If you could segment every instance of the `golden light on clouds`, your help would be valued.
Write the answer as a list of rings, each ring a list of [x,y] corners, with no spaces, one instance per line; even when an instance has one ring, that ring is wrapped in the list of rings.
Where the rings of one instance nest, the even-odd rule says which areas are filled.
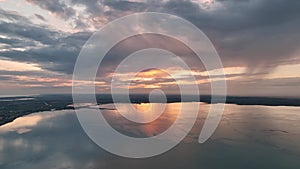
[[[169,78],[170,76],[170,75],[163,71],[158,69],[149,69],[151,70],[142,71],[144,72],[140,72],[131,80],[135,80],[144,79],[147,81],[148,80],[155,80],[157,78]]]
[[[150,69],[138,73],[132,80],[131,78],[131,84],[129,87],[129,89],[141,88],[146,88],[150,89],[161,88],[162,86],[159,82],[164,79],[172,79],[170,75],[164,71],[163,70],[155,69]]]
[[[130,84],[129,89],[154,89],[161,88],[161,85],[159,84],[139,84],[135,85],[131,85]]]
[[[166,68],[166,71],[155,69],[151,69],[143,71],[138,73],[131,79],[132,75],[130,72],[128,73],[117,74],[115,75],[120,82],[126,82],[131,81],[129,89],[151,89],[168,87],[178,85],[178,84],[185,85],[190,85],[195,83],[195,82],[187,80],[191,73],[195,77],[196,81],[196,84],[200,84],[209,83],[212,81],[224,80],[219,77],[223,72],[227,75],[226,80],[232,80],[242,78],[242,74],[246,72],[247,67],[227,67],[229,68],[210,70],[210,71],[180,70],[172,68]],[[123,86],[121,85],[117,87],[123,88],[127,88],[129,86]],[[180,79],[176,81],[172,77]],[[169,74],[165,72],[171,73]],[[211,77],[210,79],[209,74]]]
[[[284,78],[300,78],[300,64],[292,64],[288,65],[283,65],[279,66],[272,72],[265,77],[269,79]]]
[[[0,70],[11,71],[36,71],[43,70],[36,64],[32,64],[19,62],[7,60],[0,60]]]

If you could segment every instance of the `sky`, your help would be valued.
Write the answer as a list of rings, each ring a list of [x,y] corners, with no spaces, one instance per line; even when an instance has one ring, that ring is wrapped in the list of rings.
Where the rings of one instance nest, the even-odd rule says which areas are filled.
[[[176,15],[190,21],[205,33],[214,45],[223,63],[229,95],[254,96],[300,97],[300,7],[300,1],[295,0],[158,0],[59,0],[0,0],[0,95],[44,94],[71,93],[72,89],[72,75],[75,63],[80,51],[85,43],[93,33],[111,21],[127,15],[139,12],[161,12]],[[170,50],[185,61],[191,68],[202,94],[210,94],[210,80],[218,80],[217,75],[210,79],[202,64],[196,58],[190,50],[175,40],[153,35],[146,35],[129,38],[116,45],[106,56],[98,72],[96,85],[98,93],[109,93],[110,81],[115,68],[122,60],[125,54],[129,54],[133,51],[147,47],[159,47]],[[130,90],[134,93],[147,93],[154,89],[162,89],[169,93],[176,94],[178,87],[172,78],[164,71],[149,69],[141,72],[132,79],[126,79],[126,73],[117,75],[126,81],[131,80]],[[168,69],[183,79],[186,73],[168,67]],[[131,29],[129,24],[127,29]]]

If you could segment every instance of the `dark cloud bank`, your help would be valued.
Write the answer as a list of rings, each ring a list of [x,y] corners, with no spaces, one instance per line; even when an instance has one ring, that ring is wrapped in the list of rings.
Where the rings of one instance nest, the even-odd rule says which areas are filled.
[[[130,13],[147,11],[168,13],[180,16],[188,20],[197,26],[207,34],[217,49],[225,66],[247,66],[249,74],[261,72],[267,73],[278,65],[294,63],[300,63],[297,52],[299,52],[300,40],[299,27],[300,29],[300,1],[296,0],[291,0],[287,1],[281,0],[221,0],[215,1],[213,5],[206,4],[200,5],[193,1],[185,0],[173,0],[165,2],[154,0],[147,0],[143,2],[118,1],[74,0],[67,2],[57,0],[53,1],[47,0],[43,1],[33,0],[27,0],[27,1],[44,9],[67,21],[72,21],[75,28],[81,28],[82,31],[77,33],[67,33],[51,29],[45,26],[37,25],[33,24],[30,20],[17,13],[0,9],[0,18],[6,18],[0,22],[0,26],[1,34],[10,38],[0,38],[1,48],[7,50],[0,51],[0,57],[12,60],[39,64],[43,69],[71,74],[72,73],[74,64],[81,48],[93,32],[88,31],[87,27],[91,25],[96,27],[105,23],[99,21],[99,18],[105,18],[109,21]],[[79,5],[85,7],[84,13],[76,11],[73,5]],[[107,63],[114,65],[116,60],[113,56],[109,58]],[[43,16],[37,14],[35,15],[39,20],[48,21]],[[15,50],[15,48],[24,48],[26,51]],[[83,18],[97,18],[87,20]],[[214,8],[214,4],[219,6]],[[108,6],[110,10],[105,10]]]

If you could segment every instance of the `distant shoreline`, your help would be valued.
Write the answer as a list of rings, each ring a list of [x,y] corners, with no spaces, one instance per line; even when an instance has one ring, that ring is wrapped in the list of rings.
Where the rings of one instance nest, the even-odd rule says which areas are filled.
[[[15,119],[22,116],[37,112],[56,110],[60,110],[75,109],[69,105],[73,104],[72,95],[60,94],[53,94],[51,95],[37,95],[9,97],[0,97],[0,126],[7,123],[11,122]],[[280,98],[258,97],[248,97],[226,96],[226,104],[247,105],[275,106],[291,106],[300,107],[300,99],[290,98]],[[195,99],[195,96],[186,95],[184,102],[203,102],[208,104],[212,104],[211,100],[211,96],[206,95]],[[145,103],[149,103],[149,95],[139,95],[130,95],[131,102],[136,104]],[[105,104],[114,103],[111,95],[96,95],[97,100],[99,104]],[[181,102],[181,95],[167,95],[167,102],[170,103]],[[124,97],[124,99],[120,99],[118,103],[127,103],[124,96],[120,94],[120,98]],[[154,100],[154,102],[160,102],[159,100],[157,101]],[[82,95],[83,98],[86,95]],[[213,103],[219,103],[217,101]]]

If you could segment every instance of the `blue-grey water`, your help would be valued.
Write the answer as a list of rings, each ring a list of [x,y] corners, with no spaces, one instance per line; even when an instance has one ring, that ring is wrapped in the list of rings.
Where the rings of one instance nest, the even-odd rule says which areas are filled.
[[[0,126],[0,169],[7,169],[109,169],[184,169],[219,169],[223,168],[238,169],[300,169],[300,107],[287,107],[226,105],[224,114],[221,123],[212,137],[205,144],[199,144],[197,140],[208,109],[209,105],[201,103],[199,116],[194,127],[187,137],[177,146],[173,149],[161,155],[145,159],[131,159],[119,157],[111,154],[101,149],[88,138],[81,127],[77,119],[74,111],[70,110],[42,112],[36,113],[21,117],[10,123]],[[151,136],[163,131],[170,126],[176,117],[176,111],[180,103],[172,103],[167,105],[165,114],[161,121],[145,125],[136,126],[128,123],[120,119],[120,115],[114,110],[105,110],[106,117],[116,129],[125,134],[138,137]],[[141,110],[147,109],[150,104],[134,105]],[[112,105],[103,105],[103,107],[112,108]],[[198,103],[182,103],[185,104],[200,104]]]

